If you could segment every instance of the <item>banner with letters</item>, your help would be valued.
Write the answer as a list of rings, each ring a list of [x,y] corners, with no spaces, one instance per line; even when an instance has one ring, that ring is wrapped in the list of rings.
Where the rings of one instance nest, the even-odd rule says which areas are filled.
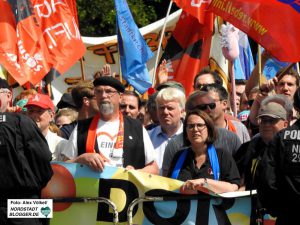
[[[189,224],[210,225],[221,224],[244,225],[249,224],[251,207],[249,194],[246,192],[225,193],[221,195],[217,195],[212,193],[208,190],[209,195],[205,194],[195,195],[185,195],[180,193],[181,181],[171,179],[133,170],[127,171],[122,168],[106,167],[103,172],[96,172],[83,165],[72,163],[52,163],[54,174],[51,180],[43,191],[42,198],[53,198],[53,217],[50,222],[51,225],[100,225],[112,224],[114,220],[114,214],[112,208],[104,202],[100,201],[92,201],[96,199],[107,199],[115,205],[118,213],[118,224],[128,224],[128,220],[133,224]],[[273,224],[274,220],[267,219],[268,224]],[[135,200],[138,204],[133,207]]]
[[[92,80],[94,73],[101,70],[102,66],[106,64],[110,64],[112,72],[119,74],[120,71],[119,66],[120,66],[119,55],[117,44],[117,35],[112,36],[100,37],[81,37],[85,45],[86,49],[83,59],[83,66],[85,73],[85,80]],[[81,65],[78,60],[70,69],[61,76],[58,77],[52,81],[52,89],[55,105],[59,101],[63,93],[67,92],[82,79],[83,79],[81,71]],[[153,23],[141,28],[140,31],[148,45],[154,54],[154,56],[147,63],[147,67],[152,80],[154,73],[154,66],[161,33],[165,21],[165,17]],[[209,64],[212,70],[217,70],[221,75],[226,85],[228,84],[228,79],[227,74],[228,64],[222,54],[222,52],[217,49],[221,49],[220,43],[219,25],[223,23],[216,19],[215,23],[214,34],[212,38],[212,44],[210,53]],[[182,10],[178,10],[170,15],[167,22],[162,43],[162,50],[159,57],[160,58],[163,53],[181,14]],[[20,86],[14,89],[14,96],[16,96],[23,90]]]

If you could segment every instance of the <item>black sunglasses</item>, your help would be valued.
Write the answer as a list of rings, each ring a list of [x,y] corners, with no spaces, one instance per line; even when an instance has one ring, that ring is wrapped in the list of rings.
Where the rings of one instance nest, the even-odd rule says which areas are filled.
[[[198,109],[203,111],[207,109],[208,107],[211,111],[212,110],[216,108],[216,103],[211,103],[207,104],[200,104],[194,107],[194,109]]]

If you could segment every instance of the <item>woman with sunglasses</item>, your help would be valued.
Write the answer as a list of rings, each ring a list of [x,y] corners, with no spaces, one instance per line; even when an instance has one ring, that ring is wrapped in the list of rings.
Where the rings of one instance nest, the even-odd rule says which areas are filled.
[[[236,165],[230,153],[221,149],[215,149],[214,142],[216,139],[217,133],[212,120],[206,113],[197,109],[188,112],[184,122],[184,135],[185,143],[188,147],[176,153],[172,161],[168,175],[169,177],[180,180],[185,182],[182,187],[182,192],[193,194],[205,187],[216,193],[237,191],[240,185],[240,176]]]

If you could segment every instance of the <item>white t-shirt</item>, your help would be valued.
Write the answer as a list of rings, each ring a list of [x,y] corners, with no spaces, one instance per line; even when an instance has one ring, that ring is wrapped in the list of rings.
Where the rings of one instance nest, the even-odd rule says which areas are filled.
[[[99,151],[110,161],[107,165],[121,167],[123,167],[123,149],[115,149],[114,146],[117,138],[119,127],[119,120],[114,121],[110,122],[99,120],[96,132],[98,147]],[[77,132],[77,125],[71,135],[68,141],[68,143],[65,147],[62,153],[64,155],[69,159],[73,159],[78,156],[77,137],[78,133]],[[145,156],[145,165],[155,160],[156,156],[152,143],[147,132],[143,126],[143,137]],[[134,137],[129,136],[129,139],[132,139]]]
[[[63,157],[61,154],[61,153],[64,149],[68,142],[67,140],[59,136],[55,133],[54,133],[49,130],[48,131],[46,137],[45,135],[45,140],[46,138],[50,150],[52,154],[52,161],[63,161]]]

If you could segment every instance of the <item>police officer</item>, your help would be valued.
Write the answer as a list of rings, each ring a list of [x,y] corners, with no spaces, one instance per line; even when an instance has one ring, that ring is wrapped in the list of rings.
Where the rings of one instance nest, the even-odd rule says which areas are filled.
[[[38,225],[45,221],[33,218],[7,218],[7,199],[27,199],[40,198],[41,189],[46,186],[53,173],[50,164],[51,158],[51,154],[46,140],[35,123],[28,117],[20,113],[15,113],[7,112],[12,95],[7,82],[0,78],[0,100],[1,104],[0,111],[0,191],[0,224]]]
[[[276,225],[281,225],[286,224],[291,225],[300,223],[298,212],[300,208],[300,118],[293,125],[279,132],[274,138],[262,159],[260,170],[260,181],[257,188],[259,196],[263,205],[272,216],[277,217]],[[300,113],[300,89],[299,87],[294,95],[294,108]]]

